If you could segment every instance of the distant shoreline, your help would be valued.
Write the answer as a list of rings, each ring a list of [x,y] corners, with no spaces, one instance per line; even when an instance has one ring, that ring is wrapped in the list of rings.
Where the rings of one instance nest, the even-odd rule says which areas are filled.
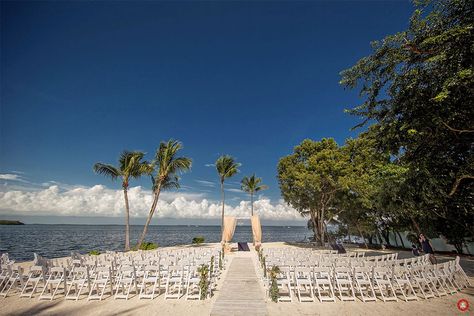
[[[5,220],[0,220],[0,225],[25,225],[24,223],[19,221]]]
[[[2,224],[5,225],[50,225],[73,226],[126,226],[123,224],[84,224],[62,223],[33,223],[27,224],[17,221],[6,221],[0,220],[0,222],[17,222],[20,224]],[[150,224],[149,226],[175,226],[184,227],[220,227],[220,225],[195,225],[189,224],[191,225],[181,224]],[[265,225],[261,224],[262,227],[290,227],[288,228],[297,227],[306,227],[303,225]],[[132,224],[131,227],[136,226],[143,227],[143,224]],[[238,227],[251,227],[251,225],[238,225]]]

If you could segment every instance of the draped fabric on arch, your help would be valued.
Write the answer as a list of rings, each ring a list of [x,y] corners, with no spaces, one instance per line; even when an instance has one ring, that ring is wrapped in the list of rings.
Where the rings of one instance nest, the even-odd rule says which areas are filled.
[[[231,241],[235,231],[236,224],[237,222],[236,217],[232,216],[225,216],[224,219],[224,225],[222,235],[222,243],[230,242]]]
[[[261,244],[262,237],[262,233],[260,221],[258,216],[257,215],[253,215],[251,218],[252,231],[255,245],[256,244]]]

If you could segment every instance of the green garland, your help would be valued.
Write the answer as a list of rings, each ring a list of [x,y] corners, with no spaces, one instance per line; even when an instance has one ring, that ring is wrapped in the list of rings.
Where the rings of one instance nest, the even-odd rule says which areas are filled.
[[[262,267],[263,269],[265,279],[267,276],[266,261],[265,256],[264,258],[263,256],[262,263]]]
[[[199,268],[198,267],[198,271],[200,274],[200,279],[199,286],[201,291],[200,295],[200,299],[203,300],[206,298],[208,292],[209,284],[209,266],[204,264]]]
[[[221,251],[219,254],[219,270],[222,270],[223,266],[222,265],[222,261],[223,255]]]
[[[276,279],[278,274],[280,273],[280,270],[278,266],[274,266],[270,269],[269,270],[271,282],[270,291],[269,291],[271,299],[274,302],[278,302],[279,297],[279,290],[278,288]]]

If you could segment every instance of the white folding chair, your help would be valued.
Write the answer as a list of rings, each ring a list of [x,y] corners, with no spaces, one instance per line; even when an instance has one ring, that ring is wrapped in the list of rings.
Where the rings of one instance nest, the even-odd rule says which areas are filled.
[[[328,301],[335,302],[336,299],[332,282],[332,271],[331,267],[314,267],[313,270],[314,276],[315,286],[320,302]]]
[[[160,284],[161,280],[160,275],[160,266],[149,265],[144,268],[144,274],[140,288],[140,292],[139,297],[141,299],[155,299],[155,292],[158,288],[158,295],[160,291]],[[151,291],[149,290],[151,286]]]
[[[200,282],[201,280],[200,275],[198,271],[198,267],[196,266],[190,266],[189,265],[186,279],[185,294],[185,298],[186,300],[193,299],[198,299],[198,301],[201,297],[201,291]]]
[[[113,295],[113,285],[111,277],[111,267],[96,267],[94,273],[94,278],[88,297],[88,301],[93,300],[102,300],[102,299],[107,288],[110,288],[110,295]]]
[[[178,299],[182,296],[183,278],[183,267],[179,266],[169,266],[168,269],[168,273],[167,277],[165,295],[165,299]]]
[[[277,274],[276,279],[276,283],[278,288],[279,294],[278,302],[279,301],[280,302],[284,301],[288,301],[292,302],[293,300],[292,285],[291,272],[289,267],[281,267],[280,269],[280,273]]]
[[[351,272],[353,271],[348,267],[334,267],[334,278],[337,290],[339,294],[340,301],[355,301],[355,296]]]
[[[66,280],[66,284],[68,287],[67,292],[65,298],[67,300],[78,300],[83,291],[85,286],[87,291],[86,294],[90,293],[91,289],[91,282],[89,273],[89,269],[86,265],[86,267],[74,267],[69,276],[69,279]]]
[[[136,272],[134,265],[128,266],[122,266],[119,270],[119,275],[118,280],[116,286],[116,290],[115,294],[114,299],[124,299],[128,300],[131,290],[134,289],[136,295],[138,292]]]
[[[396,293],[398,291],[403,297],[406,302],[410,300],[417,300],[418,302],[418,297],[412,285],[410,278],[410,273],[408,269],[404,267],[395,265],[392,271],[392,282]]]
[[[456,256],[454,263],[454,274],[458,284],[459,284],[464,287],[471,287],[470,279],[469,278],[463,269],[460,264],[460,257],[458,256]]]
[[[412,266],[410,270],[410,279],[412,286],[417,293],[425,299],[427,299],[435,297],[429,282],[425,277],[424,272],[424,267],[422,266]]]
[[[363,302],[373,301],[377,300],[370,276],[371,272],[370,268],[362,267],[353,267],[353,276],[356,290],[360,295]]]
[[[395,291],[392,284],[391,276],[391,272],[389,268],[385,267],[373,267],[372,280],[373,285],[375,293],[379,292],[381,297],[384,302],[389,301],[398,301]]]
[[[314,302],[313,280],[313,273],[311,268],[305,267],[296,267],[295,270],[295,283],[299,301],[301,302],[305,301],[309,301]]]
[[[49,275],[42,292],[40,296],[39,295],[39,300],[46,299],[53,300],[59,289],[62,285],[63,292],[66,293],[66,272],[65,268],[61,267],[52,267],[50,270]]]
[[[424,272],[425,276],[434,292],[438,297],[445,296],[447,295],[447,293],[443,286],[443,284],[442,280],[438,275],[436,272],[438,268],[438,265],[430,265],[424,267]]]
[[[24,285],[21,294],[20,292],[20,297],[26,297],[31,298],[36,292],[41,281],[43,289],[46,282],[46,280],[45,269],[41,266],[31,266],[29,272],[28,277]]]
[[[9,274],[9,278],[4,282],[0,292],[0,296],[4,297],[8,297],[7,296],[11,289],[22,289],[24,285],[25,281],[25,278],[23,274],[23,270],[20,266],[16,265],[8,265],[6,268],[10,270]]]

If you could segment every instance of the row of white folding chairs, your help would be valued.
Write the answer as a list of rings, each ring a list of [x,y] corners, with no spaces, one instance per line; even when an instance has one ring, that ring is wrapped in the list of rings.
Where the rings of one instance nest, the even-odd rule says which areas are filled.
[[[2,269],[2,276],[4,271],[10,271],[5,274],[7,276],[1,286],[0,291],[1,296],[7,296],[12,289],[17,289],[21,297],[31,297],[41,289],[39,299],[53,299],[61,290],[66,299],[78,299],[87,287],[88,299],[102,299],[106,290],[110,287],[110,295],[117,299],[123,298],[128,299],[132,290],[142,298],[154,298],[157,290],[159,295],[162,288],[165,292],[165,298],[178,298],[184,295],[187,299],[200,298],[199,276],[197,270],[198,266],[148,266],[137,269],[133,266],[121,266],[115,276],[112,272],[111,267],[97,267],[91,271],[88,266],[80,267],[74,267],[70,272],[62,267],[53,267],[49,269],[39,266],[32,266],[28,275],[23,274],[22,268],[17,265],[10,265]],[[215,284],[214,274],[209,272],[211,285],[210,291]]]
[[[283,301],[292,300],[295,291],[300,301],[308,300],[314,301],[316,292],[320,301],[335,301],[336,297],[334,293],[337,289],[340,300],[355,300],[356,291],[360,294],[362,301],[375,301],[378,294],[383,301],[398,300],[397,294],[402,296],[405,301],[416,300],[420,297],[427,299],[432,297],[452,294],[464,287],[469,286],[469,279],[459,264],[459,260],[454,260],[438,265],[414,266],[410,269],[402,266],[382,267],[312,267],[282,267],[277,282],[280,291],[283,295],[278,300]],[[267,279],[267,291],[271,281]]]
[[[385,266],[390,267],[398,262],[395,260],[388,261],[387,259],[383,260],[367,260],[368,257],[351,257],[329,258],[325,257],[317,258],[303,258],[297,257],[293,258],[285,256],[281,257],[266,257],[266,265],[269,266],[276,265],[305,266],[333,266],[362,267]]]

